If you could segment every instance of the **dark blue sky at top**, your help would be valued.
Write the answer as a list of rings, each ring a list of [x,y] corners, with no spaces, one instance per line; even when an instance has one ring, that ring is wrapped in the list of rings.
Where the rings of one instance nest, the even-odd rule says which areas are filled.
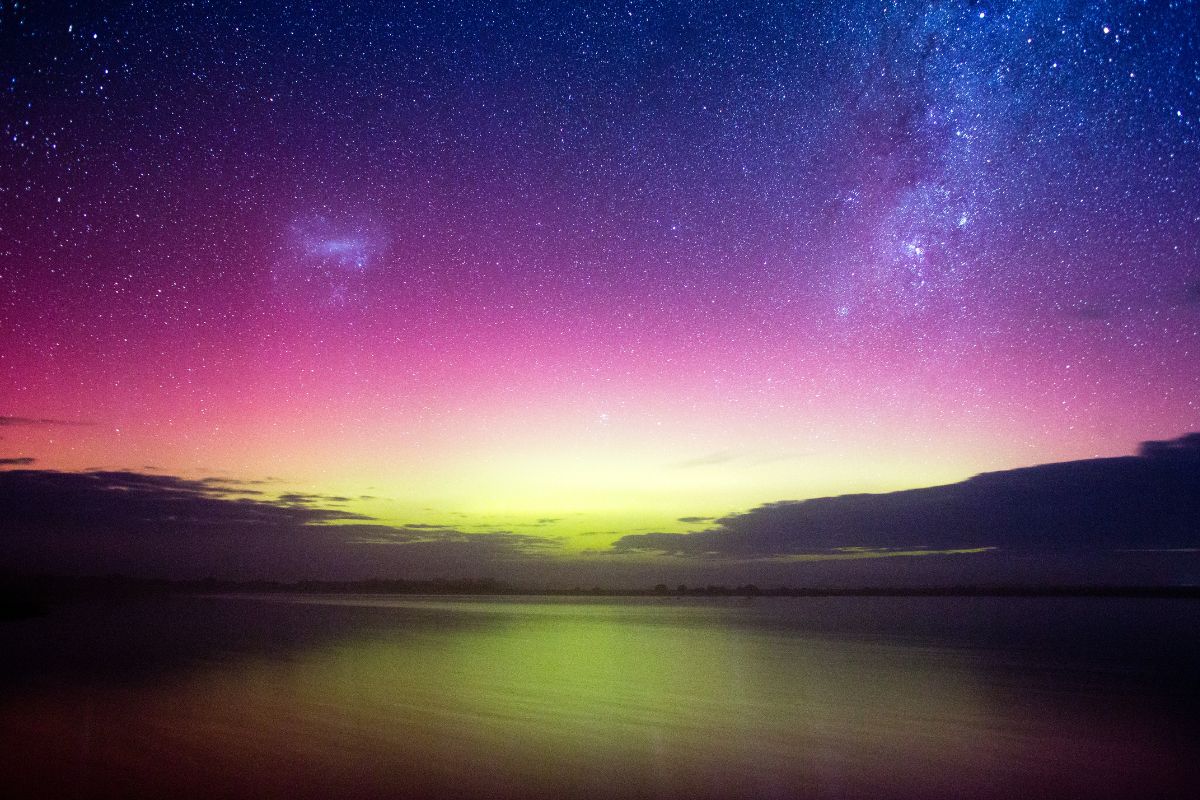
[[[59,202],[90,208],[94,237],[152,250],[166,221],[200,228],[198,239],[240,214],[242,225],[305,208],[341,217],[390,211],[411,221],[396,237],[435,240],[427,247],[452,250],[459,219],[519,248],[530,248],[531,220],[565,235],[581,258],[614,249],[608,268],[621,272],[640,253],[657,254],[655,275],[614,275],[626,288],[691,281],[715,292],[767,288],[780,302],[816,296],[846,313],[878,301],[901,311],[942,297],[1106,307],[1167,301],[1197,281],[1196,12],[1190,3],[893,3],[822,5],[810,3],[352,4],[293,3],[6,5],[4,16],[7,228],[19,254],[44,249],[47,240],[13,223],[12,212]],[[697,252],[710,256],[704,270],[686,274]],[[145,208],[149,233],[124,212]],[[855,265],[881,255],[880,275]],[[570,286],[596,276],[590,273],[564,276]]]

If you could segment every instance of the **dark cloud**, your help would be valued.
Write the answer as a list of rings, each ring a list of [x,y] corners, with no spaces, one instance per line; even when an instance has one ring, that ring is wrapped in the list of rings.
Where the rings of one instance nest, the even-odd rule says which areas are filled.
[[[483,548],[495,553],[512,552],[539,553],[557,549],[560,545],[557,540],[505,531],[494,531],[471,533],[452,528],[415,524],[396,526],[357,526],[353,528],[356,538],[350,540],[356,544],[390,544],[410,546],[416,544],[435,544],[444,546],[467,545],[476,550]]]
[[[0,427],[32,427],[55,426],[93,426],[95,423],[83,421],[75,421],[46,418],[35,418],[15,416],[0,416]]]
[[[790,558],[800,556],[872,557],[994,548],[1002,552],[1041,553],[1113,552],[1132,548],[1172,549],[1194,547],[1200,539],[1200,433],[1176,440],[1144,443],[1138,456],[1059,463],[980,475],[957,484],[875,495],[853,495],[766,504],[747,512],[721,518],[708,530],[684,534],[650,533],[624,536],[614,544],[615,552],[654,552],[681,556],[749,558]]]
[[[717,519],[713,517],[697,516],[686,516],[678,518],[678,521],[688,524],[697,524],[711,522]]]
[[[272,481],[266,480],[245,480],[213,476],[215,477],[204,477],[200,482],[205,484],[235,486],[257,486],[269,484]],[[154,470],[158,468],[148,467],[146,469]]]
[[[502,531],[474,534],[453,528],[420,524],[387,526],[368,516],[321,504],[341,497],[292,493],[273,499],[251,496],[237,483],[118,471],[64,472],[44,470],[8,470],[0,472],[0,562],[12,570],[89,573],[119,572],[170,577],[355,577],[383,575],[483,575],[510,562],[541,558],[559,545],[556,541]]]
[[[327,495],[312,493],[285,493],[278,496],[279,502],[290,504],[296,504],[307,505],[319,503],[324,503],[343,504],[350,501],[349,497],[337,495]]]
[[[348,512],[243,497],[245,490],[204,481],[124,471],[61,472],[45,470],[17,470],[0,473],[0,519],[17,528],[37,528],[68,532],[77,530],[89,532],[144,530],[148,532],[255,529],[288,529],[302,525],[368,518]]]
[[[1200,432],[1188,434],[1173,440],[1152,440],[1141,443],[1139,447],[1139,456],[1146,458],[1168,458],[1185,459],[1196,458],[1200,452]]]
[[[36,459],[29,457],[12,457],[10,458],[0,458],[0,466],[27,466],[35,463]]]
[[[1200,433],[1175,440],[1145,443],[1137,456],[1069,462],[980,475],[956,484],[901,492],[778,502],[721,518],[683,517],[707,529],[683,534],[626,531],[611,549],[599,546],[592,556],[566,557],[560,539],[504,530],[478,530],[428,523],[392,524],[328,504],[329,496],[295,493],[278,498],[249,494],[242,484],[122,471],[63,472],[29,469],[0,469],[0,562],[7,571],[271,579],[395,577],[492,577],[560,585],[652,585],[660,581],[810,585],[921,585],[999,581],[1195,582],[1200,533]]]

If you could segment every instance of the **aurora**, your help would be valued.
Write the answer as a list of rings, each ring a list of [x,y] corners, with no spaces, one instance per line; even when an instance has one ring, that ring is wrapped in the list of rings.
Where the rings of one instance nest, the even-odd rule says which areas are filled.
[[[594,570],[657,557],[627,536],[692,534],[769,504],[956,484],[978,474],[1133,454],[1141,441],[1170,441],[1200,428],[1198,163],[1195,17],[1186,5],[1032,4],[664,5],[547,10],[371,5],[343,18],[321,3],[310,14],[268,1],[213,14],[197,9],[30,6],[6,8],[0,376],[0,466],[70,474],[133,473],[245,490],[239,497],[332,510],[377,527],[347,559],[308,560],[308,573],[406,569],[384,544],[421,529],[535,539]],[[461,568],[492,575],[487,559]]]

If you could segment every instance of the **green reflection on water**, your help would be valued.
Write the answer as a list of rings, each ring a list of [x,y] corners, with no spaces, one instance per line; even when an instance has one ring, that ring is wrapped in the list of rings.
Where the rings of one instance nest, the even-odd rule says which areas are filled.
[[[1007,685],[1005,673],[976,653],[885,637],[819,635],[786,620],[786,605],[755,604],[491,602],[397,599],[291,599],[301,620],[313,604],[350,606],[348,621],[367,614],[373,622],[289,652],[236,653],[141,685],[119,687],[70,686],[20,698],[0,713],[16,773],[41,789],[40,795],[99,796],[238,796],[671,797],[675,798],[832,796],[839,797],[1012,796],[1035,789],[1051,795],[1103,796],[1167,767],[1142,721],[1079,712],[1025,686]],[[61,769],[37,773],[24,766],[56,760]]]
[[[254,728],[281,713],[269,707],[272,698],[286,697],[285,706],[308,705],[310,710],[285,731],[289,737],[314,743],[314,759],[329,751],[334,731],[407,773],[418,767],[437,781],[468,783],[480,791],[611,793],[615,782],[623,792],[651,796],[726,796],[753,788],[760,794],[844,784],[877,791],[905,783],[897,763],[923,763],[922,785],[940,785],[956,760],[998,762],[991,749],[945,736],[985,715],[969,671],[951,668],[926,653],[910,653],[866,642],[829,641],[737,625],[740,609],[655,606],[486,603],[420,603],[423,610],[443,609],[472,619],[451,633],[415,627],[322,650],[289,667],[253,663],[228,676],[223,693],[236,694],[240,687],[271,687],[265,695],[255,689],[238,704],[268,704]],[[936,728],[912,724],[932,714],[941,721]]]

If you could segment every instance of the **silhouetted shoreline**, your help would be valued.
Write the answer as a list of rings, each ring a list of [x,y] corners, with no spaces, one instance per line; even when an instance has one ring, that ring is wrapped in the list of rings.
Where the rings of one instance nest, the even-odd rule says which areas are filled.
[[[11,577],[0,581],[0,621],[44,615],[55,604],[75,599],[98,598],[116,599],[175,594],[304,594],[474,596],[591,597],[780,597],[784,598],[863,597],[1011,597],[1015,598],[1068,597],[1178,599],[1200,599],[1200,586],[1096,585],[1007,585],[902,587],[882,586],[809,587],[740,585],[668,586],[663,583],[651,588],[569,587],[547,588],[508,583],[491,579],[444,579],[424,580],[378,579],[350,581],[306,580],[291,582],[268,580],[235,581],[215,579],[181,580],[110,576],[29,576]]]

